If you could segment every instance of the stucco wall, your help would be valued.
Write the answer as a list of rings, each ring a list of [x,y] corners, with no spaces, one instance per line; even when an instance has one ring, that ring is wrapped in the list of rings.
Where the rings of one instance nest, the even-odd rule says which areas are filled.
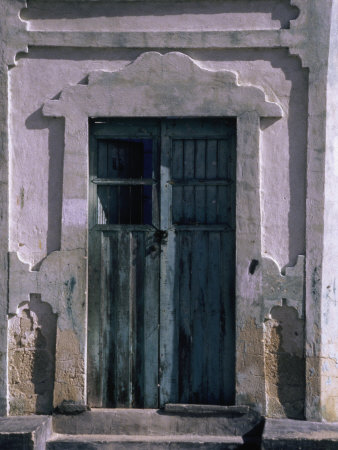
[[[49,253],[60,248],[60,227],[64,125],[62,120],[42,118],[41,107],[46,99],[55,97],[65,85],[80,83],[90,71],[99,70],[115,71],[134,60],[142,51],[108,50],[45,49],[39,48],[31,50],[27,56],[19,57],[17,66],[10,71],[10,100],[11,116],[16,118],[10,124],[11,152],[11,186],[10,251],[16,251],[22,261],[34,266]],[[305,193],[307,89],[307,71],[302,69],[299,59],[291,56],[284,50],[218,50],[198,51],[185,51],[204,68],[215,70],[233,70],[238,74],[240,83],[261,86],[270,101],[279,101],[285,114],[281,120],[273,122],[267,119],[261,120],[262,172],[261,187],[263,228],[262,226],[263,254],[275,259],[281,267],[295,264],[297,255],[305,253]]]
[[[305,418],[337,420],[337,403],[335,334],[336,222],[336,160],[335,55],[337,5],[330,0],[185,1],[171,2],[160,0],[156,2],[67,0],[61,2],[30,0],[27,5],[24,0],[6,0],[0,7],[2,50],[0,87],[4,100],[1,111],[1,207],[0,222],[3,239],[0,243],[5,254],[0,275],[0,288],[4,297],[1,307],[0,409],[4,415],[10,402],[10,413],[48,412],[64,400],[85,399],[86,381],[85,354],[86,350],[85,243],[75,249],[72,241],[61,253],[62,215],[65,208],[64,186],[65,141],[71,133],[65,126],[65,119],[42,113],[43,104],[50,99],[58,100],[68,85],[88,85],[87,75],[97,70],[112,72],[125,68],[144,53],[155,50],[163,54],[174,51],[188,55],[197,66],[208,71],[231,71],[236,73],[239,85],[256,86],[264,92],[266,100],[281,105],[282,118],[260,118],[260,132],[241,137],[244,148],[252,138],[253,147],[259,140],[259,164],[250,166],[248,174],[260,173],[255,187],[259,192],[259,236],[256,243],[246,242],[259,252],[252,261],[249,249],[244,274],[248,279],[244,296],[238,295],[237,338],[237,373],[238,401],[248,403],[273,416],[301,417],[305,405]],[[52,356],[53,338],[42,350],[37,343],[37,335],[57,314],[55,366],[49,377],[55,392],[36,392],[35,362],[46,349]],[[297,399],[293,403],[285,393],[289,383],[296,385]],[[25,369],[16,355],[23,351],[31,361]],[[285,371],[286,361],[297,361],[290,379]],[[241,122],[253,127],[257,119],[249,112]],[[290,269],[304,253],[306,257],[305,287],[303,281],[303,259],[299,259],[296,270]],[[86,225],[85,218],[72,211],[72,217],[82,226]],[[69,293],[69,281],[74,274],[76,282],[75,292]],[[29,306],[30,294],[41,293],[42,304],[35,299]],[[8,282],[7,249],[12,253],[9,259],[9,300],[6,296]],[[74,354],[73,373],[66,356],[70,351]],[[69,142],[77,142],[75,127]],[[34,311],[38,302],[41,317]],[[25,338],[29,327],[30,340]],[[72,186],[68,178],[67,191]],[[79,206],[82,212],[85,198]],[[46,313],[49,303],[53,309]]]

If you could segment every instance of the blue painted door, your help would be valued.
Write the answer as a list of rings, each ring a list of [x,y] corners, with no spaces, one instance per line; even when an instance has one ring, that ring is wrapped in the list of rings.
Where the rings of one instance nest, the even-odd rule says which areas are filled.
[[[230,119],[138,120],[95,120],[91,125],[90,186],[88,357],[88,398],[92,407],[139,407],[154,408],[169,403],[231,404],[234,399],[234,313],[235,240],[235,121]]]

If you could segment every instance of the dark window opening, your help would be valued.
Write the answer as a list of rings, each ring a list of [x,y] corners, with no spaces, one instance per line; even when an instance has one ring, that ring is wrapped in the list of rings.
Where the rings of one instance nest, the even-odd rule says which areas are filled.
[[[98,141],[97,162],[97,177],[94,181],[97,185],[98,204],[97,209],[97,224],[152,224],[152,192],[154,183],[153,176],[153,141],[149,139],[103,139]]]

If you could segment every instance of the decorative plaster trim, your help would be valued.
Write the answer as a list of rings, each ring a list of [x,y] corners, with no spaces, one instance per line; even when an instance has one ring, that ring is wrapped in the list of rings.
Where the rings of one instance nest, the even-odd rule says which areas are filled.
[[[28,52],[28,40],[27,23],[21,20],[19,16],[20,11],[25,7],[27,7],[27,0],[2,0],[0,3],[0,16],[1,52],[1,63],[10,66],[15,65],[15,61],[17,53],[22,52]]]
[[[286,267],[285,276],[281,274],[278,264],[272,258],[262,258],[262,262],[263,278],[262,282],[263,300],[262,322],[270,316],[271,309],[276,306],[283,306],[283,304],[296,309],[300,318],[304,319],[304,284],[305,258],[303,255],[299,255],[295,267]]]
[[[228,70],[213,71],[202,68],[192,59],[183,53],[173,52],[162,55],[156,52],[148,52],[143,54],[130,64],[120,70],[113,72],[96,71],[89,74],[88,85],[79,84],[74,86],[70,85],[64,88],[58,100],[48,100],[43,107],[44,116],[61,117],[67,117],[71,112],[75,108],[84,115],[90,117],[119,116],[140,117],[153,115],[158,117],[188,115],[192,113],[196,116],[238,116],[248,111],[257,111],[260,117],[282,117],[283,113],[281,108],[278,104],[267,101],[264,92],[260,87],[245,85],[239,85],[237,74]],[[116,99],[123,97],[123,103]]]

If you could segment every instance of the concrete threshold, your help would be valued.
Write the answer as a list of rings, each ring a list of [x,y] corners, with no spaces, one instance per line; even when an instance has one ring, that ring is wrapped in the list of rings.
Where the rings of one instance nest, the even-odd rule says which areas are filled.
[[[0,450],[90,450],[153,449],[200,449],[285,450],[338,450],[338,423],[333,424],[285,419],[264,419],[256,412],[246,407],[206,407],[199,405],[169,405],[165,410],[117,409],[97,409],[74,415],[34,416],[25,416],[0,418]]]

